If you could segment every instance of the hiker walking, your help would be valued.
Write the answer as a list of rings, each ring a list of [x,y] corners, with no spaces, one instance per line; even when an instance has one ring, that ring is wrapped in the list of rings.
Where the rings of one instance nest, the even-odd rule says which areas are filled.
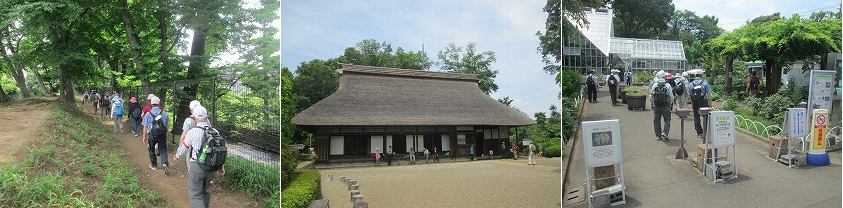
[[[617,96],[618,84],[620,83],[620,79],[618,75],[617,74],[618,70],[611,70],[611,74],[607,76],[606,81],[609,87],[610,97],[613,106],[617,105]]]
[[[203,148],[208,148],[205,141],[212,138],[207,138],[206,132],[209,128],[207,117],[207,110],[203,107],[199,106],[194,109],[191,115],[197,128],[190,129],[185,137],[184,141],[180,144],[176,154],[171,158],[176,162],[180,156],[187,153],[189,156],[188,162],[190,167],[188,173],[188,196],[192,207],[210,207],[210,202],[211,194],[210,189],[211,181],[216,177],[217,173],[221,176],[225,176],[226,172],[223,164],[218,170],[213,170],[213,167],[206,167],[212,170],[207,170],[200,166],[200,158],[204,158],[201,152]],[[152,114],[157,114],[154,109],[149,112]],[[165,171],[167,166],[165,165]]]
[[[511,149],[513,156],[513,160],[517,160],[518,156],[518,152],[519,146],[518,147],[517,142],[512,142],[514,143],[511,143],[512,148]]]
[[[674,79],[675,83],[674,94],[675,99],[674,103],[679,105],[676,106],[681,109],[685,109],[687,106],[687,102],[688,94],[686,91],[686,87],[688,86],[688,82],[686,78],[687,77],[687,73],[680,73],[678,77]]]
[[[183,143],[185,138],[188,131],[196,127],[196,122],[194,121],[192,113],[193,113],[195,108],[200,107],[201,107],[201,103],[197,100],[194,100],[189,103],[189,110],[191,114],[189,117],[184,120],[182,128],[182,132],[179,139],[179,144]],[[187,162],[188,171],[190,166],[189,161],[185,161]]]
[[[101,118],[105,118],[106,115],[110,115],[110,104],[109,95],[107,91],[99,100],[101,113]]]
[[[749,96],[753,96],[754,97],[758,95],[758,93],[760,82],[759,78],[756,73],[757,72],[753,71],[748,79],[746,90],[746,94]]]
[[[627,87],[632,85],[631,84],[631,83],[633,79],[633,72],[632,74],[631,70],[627,70],[625,77],[626,85]]]
[[[112,103],[109,117],[113,119],[114,124],[114,128],[113,132],[116,133],[123,133],[123,125],[122,121],[124,112],[124,108],[123,104],[124,100],[116,93],[114,93],[112,100],[111,98],[111,103]]]
[[[153,170],[157,170],[156,147],[161,159],[161,163],[166,175],[169,175],[169,164],[167,160],[167,147],[166,143],[167,133],[167,129],[169,122],[169,118],[167,113],[158,107],[160,99],[154,96],[150,101],[152,109],[143,117],[142,124],[144,126],[143,135],[143,142],[148,144],[148,151],[150,159],[150,163],[149,168]]]
[[[86,103],[86,102],[89,98],[89,94],[90,92],[86,90],[85,89],[82,99],[82,105],[83,107]]]
[[[130,114],[129,119],[132,125],[132,133],[136,138],[138,135],[138,127],[141,121],[141,112],[142,110],[139,103],[137,101],[136,97],[131,97],[130,100],[130,106],[127,111],[131,113]]]
[[[699,109],[703,107],[711,107],[711,87],[706,81],[702,79],[702,73],[697,73],[694,80],[688,84],[688,93],[691,98],[694,115],[694,123],[696,132],[698,137],[702,139],[703,128],[700,122],[700,118]]]
[[[507,151],[506,147],[505,142],[501,142],[501,146],[500,144],[502,156],[501,160],[502,158],[503,160],[506,156],[506,151]]]
[[[588,75],[586,78],[585,82],[587,86],[587,96],[590,103],[596,103],[597,101],[597,91],[600,86],[597,83],[597,79],[595,75],[593,73],[595,72],[592,70],[590,70]]]
[[[388,165],[389,166],[391,166],[391,164],[393,157],[394,151],[393,153],[392,146],[388,146],[388,148],[386,154]]]
[[[670,84],[664,79],[665,73],[660,71],[657,75],[657,78],[649,91],[651,103],[651,109],[653,109],[654,117],[653,124],[654,122],[654,132],[658,140],[668,140],[669,130],[670,130],[671,112],[671,104],[673,100],[673,90]],[[664,126],[662,128],[661,122],[663,118],[664,122]]]
[[[415,152],[414,148],[411,147],[409,151],[408,152],[408,156],[411,164],[415,164]]]
[[[315,163],[318,158],[318,156],[313,147],[310,147],[309,150],[309,154],[310,154],[309,158],[310,164],[311,169],[315,169]]]
[[[423,151],[423,153],[425,157],[426,163],[430,162],[429,161],[429,157],[430,153],[428,149],[426,148],[424,148]]]
[[[146,113],[147,113],[152,109],[151,100],[152,98],[156,98],[158,97],[153,94],[149,94],[147,97],[146,104],[143,109],[142,112],[142,117],[145,117]],[[158,106],[159,109],[164,110],[163,106],[159,103]],[[160,102],[160,97],[159,100]]]
[[[94,91],[91,98],[92,103],[94,111],[94,115],[97,115],[99,109],[99,105],[100,95],[95,91]]]

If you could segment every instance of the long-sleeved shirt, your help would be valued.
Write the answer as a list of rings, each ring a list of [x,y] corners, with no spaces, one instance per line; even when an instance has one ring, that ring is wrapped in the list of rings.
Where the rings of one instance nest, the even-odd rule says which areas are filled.
[[[117,106],[120,105],[122,106],[123,110],[122,109],[124,116],[126,113],[127,115],[125,106],[123,104],[124,100],[122,99],[118,96],[113,96],[115,97],[111,99],[112,106],[111,104],[111,116],[118,116],[114,114]]]
[[[673,89],[670,84],[669,84],[663,79],[656,79],[652,85],[650,91],[649,91],[651,96],[652,95],[657,87],[658,87],[659,83],[664,82],[664,84],[667,89],[668,100],[671,101],[675,98],[674,97]],[[650,98],[651,102],[654,102],[654,99]]]
[[[204,134],[204,128],[209,126],[207,122],[200,122],[196,124],[197,128],[193,128],[189,130],[185,136],[184,141],[180,144],[176,154],[176,158],[180,158],[180,156],[185,154],[189,150],[191,150],[189,160],[194,162],[198,156],[203,141],[202,141]]]

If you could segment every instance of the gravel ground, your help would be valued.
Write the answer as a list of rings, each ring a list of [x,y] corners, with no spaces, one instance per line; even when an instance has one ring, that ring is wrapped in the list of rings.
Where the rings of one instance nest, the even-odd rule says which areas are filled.
[[[377,167],[320,170],[322,176],[322,198],[329,199],[331,207],[351,207],[350,194],[346,186],[339,181],[341,176],[356,180],[360,187],[360,192],[371,207],[561,207],[561,179],[560,166],[561,162],[559,158],[538,158],[535,166],[526,166],[526,159],[512,160],[498,160],[448,163],[387,167],[383,166]],[[334,174],[334,182],[328,182],[326,178],[326,174]]]

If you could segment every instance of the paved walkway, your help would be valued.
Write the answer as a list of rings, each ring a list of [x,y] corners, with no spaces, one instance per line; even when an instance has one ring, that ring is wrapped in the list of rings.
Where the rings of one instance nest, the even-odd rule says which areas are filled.
[[[739,178],[720,183],[712,183],[692,166],[692,160],[676,161],[674,157],[680,145],[680,119],[674,117],[671,122],[670,140],[666,142],[656,140],[653,131],[653,114],[651,110],[641,111],[628,111],[625,105],[612,107],[607,92],[605,87],[598,94],[598,103],[587,103],[584,117],[585,121],[620,119],[621,128],[624,169],[627,191],[627,204],[619,207],[841,207],[841,155],[839,150],[830,152],[831,165],[823,167],[805,166],[794,170],[767,157],[769,148],[765,141],[761,141],[742,133],[737,134],[737,167]],[[585,175],[583,161],[583,150],[581,138],[577,138],[570,164],[563,164],[563,175],[565,168],[569,169],[568,181],[563,190],[566,194],[563,199],[566,207],[588,207],[584,192]],[[692,117],[685,121],[686,148],[690,158],[696,157],[697,145],[703,141],[695,137]]]
[[[528,166],[526,160],[489,160],[469,162],[455,162],[434,164],[391,166],[321,169],[323,198],[328,199],[331,207],[351,207],[350,194],[346,186],[339,181],[341,176],[356,180],[359,185],[361,194],[371,207],[561,207],[560,201],[560,158],[537,158],[537,165]],[[328,182],[326,178],[326,174],[334,174],[334,182]]]

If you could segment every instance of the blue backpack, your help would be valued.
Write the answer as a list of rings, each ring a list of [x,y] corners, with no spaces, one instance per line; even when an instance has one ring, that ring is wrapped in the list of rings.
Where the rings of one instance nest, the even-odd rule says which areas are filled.
[[[117,100],[115,103],[114,101],[115,107],[114,115],[117,116],[122,116],[123,114],[123,105],[121,100]]]

